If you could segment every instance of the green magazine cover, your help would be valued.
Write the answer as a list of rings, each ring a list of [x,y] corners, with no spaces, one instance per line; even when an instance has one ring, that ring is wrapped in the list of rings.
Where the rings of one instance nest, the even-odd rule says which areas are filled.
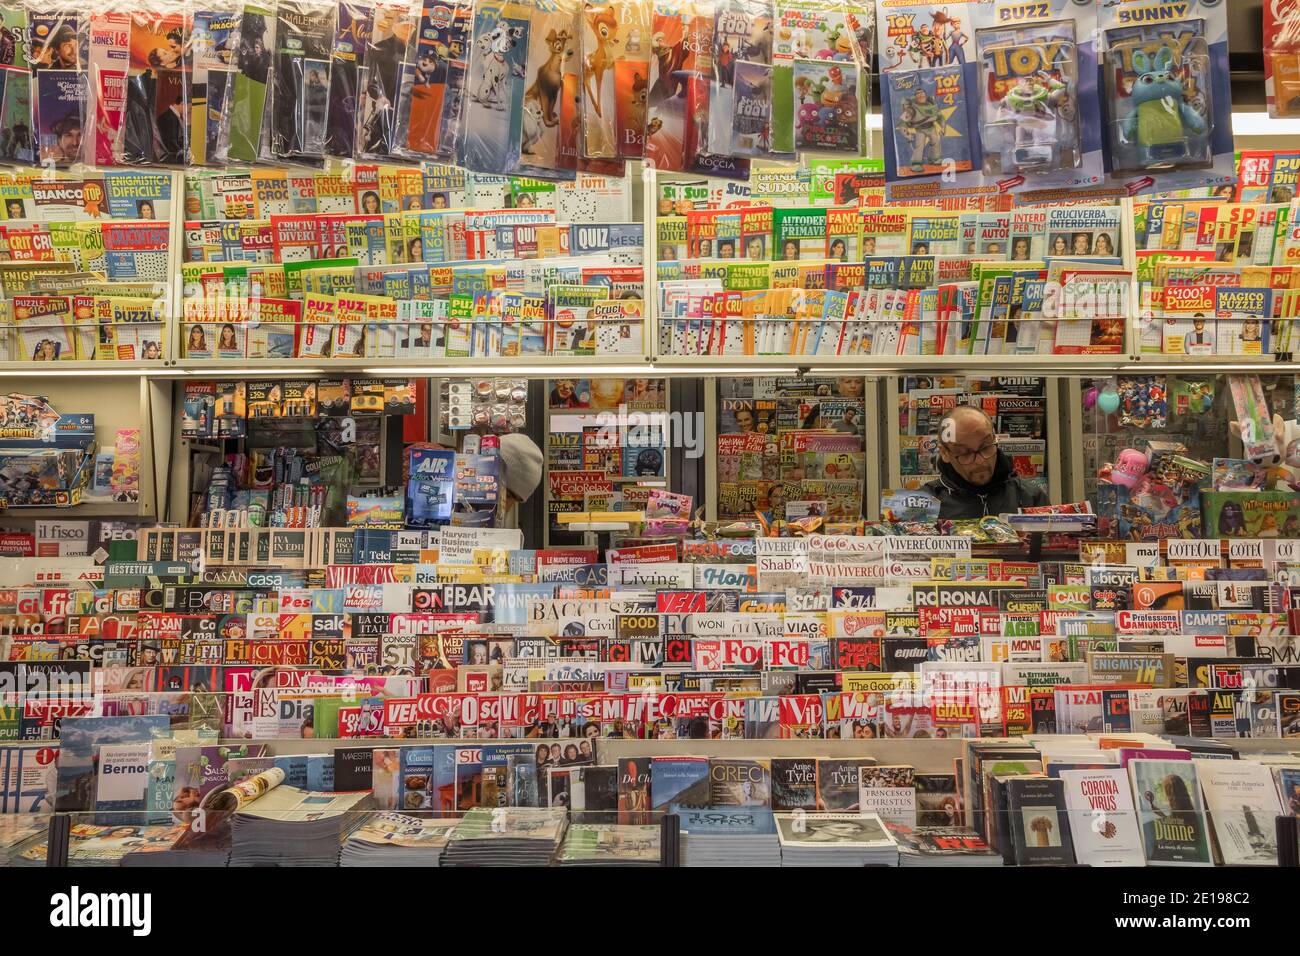
[[[1207,533],[1221,537],[1240,538],[1297,537],[1300,533],[1300,495],[1290,491],[1208,491],[1202,493],[1203,527]]]
[[[238,56],[238,71],[235,76],[231,103],[228,160],[232,162],[253,162],[257,160],[261,141],[271,58],[275,43],[275,12],[270,6],[249,4],[245,8],[241,23]]]

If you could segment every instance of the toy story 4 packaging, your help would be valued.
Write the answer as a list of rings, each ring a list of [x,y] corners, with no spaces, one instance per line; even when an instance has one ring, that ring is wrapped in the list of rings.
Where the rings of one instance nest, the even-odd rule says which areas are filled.
[[[1047,0],[1035,3],[979,0],[949,0],[945,3],[878,4],[877,27],[881,71],[885,169],[891,198],[917,198],[942,192],[1016,193],[1098,186],[1105,176],[1094,42],[1096,13],[1092,0]]]
[[[1105,120],[1107,181],[1133,195],[1203,187],[1218,187],[1235,183],[1230,97],[1226,0],[1165,0],[1161,2],[1122,2],[1098,5]]]

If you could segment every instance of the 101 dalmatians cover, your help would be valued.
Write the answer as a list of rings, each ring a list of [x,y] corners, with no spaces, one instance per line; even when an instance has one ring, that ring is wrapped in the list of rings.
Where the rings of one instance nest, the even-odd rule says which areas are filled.
[[[475,171],[500,174],[512,170],[520,156],[523,98],[526,85],[526,65],[530,22],[528,9],[513,2],[477,4],[471,36],[468,93],[464,134],[460,148],[460,165]]]

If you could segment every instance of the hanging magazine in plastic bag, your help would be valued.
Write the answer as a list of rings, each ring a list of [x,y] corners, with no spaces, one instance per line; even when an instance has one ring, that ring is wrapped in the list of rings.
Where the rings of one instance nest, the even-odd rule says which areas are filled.
[[[268,162],[287,162],[318,167],[323,165],[329,89],[330,56],[335,34],[335,4],[316,0],[281,0],[277,8],[276,45],[272,65],[268,104],[269,128],[261,158]]]
[[[444,162],[454,161],[458,134],[463,110],[469,34],[473,15],[473,5],[469,2],[441,2],[426,0],[421,13],[419,26],[407,55],[412,80],[402,152],[406,156]]]
[[[0,10],[0,164],[32,165],[37,157],[32,122],[32,76],[29,58],[31,54],[27,10],[4,8]]]
[[[256,3],[245,4],[240,26],[236,73],[230,99],[226,152],[229,162],[247,163],[257,161],[262,138],[263,120],[268,94],[267,90],[275,41],[276,18],[274,4]]]
[[[373,9],[369,5],[343,0],[337,6],[334,41],[331,57],[325,151],[328,155],[351,158],[356,150],[357,116],[360,94],[359,84],[363,74],[365,53],[373,27]]]
[[[387,159],[393,157],[396,147],[404,60],[410,40],[416,28],[419,11],[408,4],[377,4],[374,11],[374,25],[370,42],[365,52],[365,64],[361,72],[364,80],[361,85],[360,108],[357,115],[358,128],[357,141],[359,159]]]
[[[225,164],[224,148],[228,124],[229,102],[233,94],[237,48],[240,35],[241,9],[235,4],[207,6],[193,13],[189,52],[191,61],[190,86],[190,106],[192,115],[190,153],[191,164],[216,166]]]
[[[132,14],[131,19],[125,102],[114,158],[119,165],[187,165],[189,156],[189,129],[188,76],[185,52],[187,41],[186,17],[177,7],[164,11]]]
[[[36,135],[37,162],[42,165],[67,168],[83,158],[83,129],[87,84],[83,51],[86,24],[84,15],[67,10],[48,14],[31,14],[29,18],[31,49],[33,123]]]

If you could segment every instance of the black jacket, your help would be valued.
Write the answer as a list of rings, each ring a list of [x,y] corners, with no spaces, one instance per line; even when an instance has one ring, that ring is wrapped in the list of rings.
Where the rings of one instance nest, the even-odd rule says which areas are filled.
[[[938,463],[940,477],[923,486],[923,490],[935,496],[940,502],[939,518],[948,519],[980,518],[985,516],[1017,512],[1025,508],[1049,504],[1044,490],[1013,474],[1011,459],[999,449],[993,476],[985,486],[974,486],[961,477],[948,463],[940,459]]]

